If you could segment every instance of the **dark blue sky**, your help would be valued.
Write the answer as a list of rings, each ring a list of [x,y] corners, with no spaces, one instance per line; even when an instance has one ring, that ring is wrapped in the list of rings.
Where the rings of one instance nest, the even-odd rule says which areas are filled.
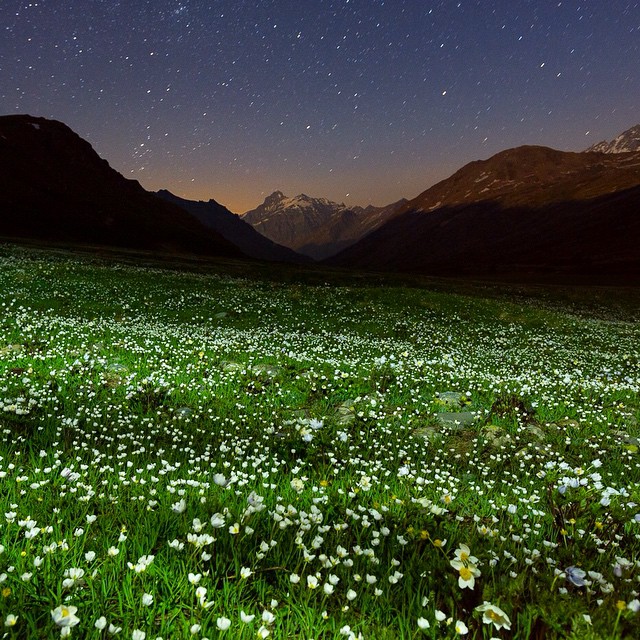
[[[91,142],[113,167],[151,189],[165,187],[187,198],[216,199],[238,213],[254,206],[276,188],[291,196],[301,192],[352,204],[386,204],[403,196],[411,198],[465,163],[520,144],[542,144],[565,150],[580,150],[640,122],[640,2],[618,0],[444,0],[217,0],[41,0],[37,2],[0,1],[0,113],[28,113],[62,120]]]

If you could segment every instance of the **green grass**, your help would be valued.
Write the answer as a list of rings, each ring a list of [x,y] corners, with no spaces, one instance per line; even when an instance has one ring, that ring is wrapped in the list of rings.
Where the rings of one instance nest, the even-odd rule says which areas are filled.
[[[454,638],[467,627],[467,638],[634,638],[640,617],[640,361],[637,292],[461,283],[240,264],[135,264],[131,256],[96,257],[5,246],[0,251],[0,623],[7,638],[105,637],[140,638],[326,638]],[[484,623],[480,607],[486,600],[508,616],[510,630]],[[473,412],[473,418],[456,427],[439,423],[441,412]],[[57,625],[51,612],[65,605],[72,626]],[[460,402],[439,397],[444,392],[458,392]]]

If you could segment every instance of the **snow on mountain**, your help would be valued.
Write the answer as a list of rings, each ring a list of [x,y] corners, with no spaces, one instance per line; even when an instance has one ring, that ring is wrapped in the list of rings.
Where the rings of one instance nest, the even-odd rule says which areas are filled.
[[[613,153],[623,153],[640,151],[640,125],[636,125],[622,133],[610,142],[602,141],[593,145],[586,150],[586,152]]]

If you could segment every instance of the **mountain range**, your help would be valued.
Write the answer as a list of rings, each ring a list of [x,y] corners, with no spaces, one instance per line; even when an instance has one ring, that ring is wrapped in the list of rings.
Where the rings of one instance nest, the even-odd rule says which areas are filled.
[[[383,226],[328,261],[332,265],[371,270],[394,270],[446,275],[508,275],[525,279],[537,274],[565,277],[581,276],[613,280],[638,278],[640,272],[640,153],[568,153],[544,147],[524,146],[501,152],[486,160],[473,162],[408,202]]]
[[[174,253],[302,263],[318,258],[328,265],[352,269],[407,271],[425,274],[533,279],[550,276],[555,279],[618,282],[640,282],[640,124],[610,142],[597,144],[580,154],[527,145],[503,151],[485,160],[474,161],[411,200],[402,200],[385,207],[351,207],[302,194],[291,198],[276,190],[257,208],[239,217],[215,201],[188,201],[165,190],[149,193],[136,181],[125,179],[97,155],[90,145],[63,123],[26,115],[0,116],[0,236],[77,244],[104,245]]]
[[[337,253],[342,249],[354,243],[386,222],[407,200],[401,200],[385,207],[374,206],[349,208],[324,198],[314,198],[303,194],[293,197],[287,197],[280,191],[276,191],[265,199],[260,206],[243,214],[242,219],[267,238],[317,260],[321,260]]]

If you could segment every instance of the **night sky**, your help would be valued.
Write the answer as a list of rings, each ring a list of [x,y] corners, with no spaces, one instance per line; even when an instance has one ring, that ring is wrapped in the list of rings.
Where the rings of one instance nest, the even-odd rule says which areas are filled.
[[[254,207],[276,188],[289,195],[305,193],[351,204],[387,204],[403,196],[412,197],[468,162],[520,144],[539,144],[576,151],[640,123],[640,2],[617,0],[384,0],[219,0],[42,0],[38,2],[0,0],[0,114],[25,113],[62,120],[88,141],[116,169],[149,189],[167,188],[182,197],[217,200],[238,213]]]

